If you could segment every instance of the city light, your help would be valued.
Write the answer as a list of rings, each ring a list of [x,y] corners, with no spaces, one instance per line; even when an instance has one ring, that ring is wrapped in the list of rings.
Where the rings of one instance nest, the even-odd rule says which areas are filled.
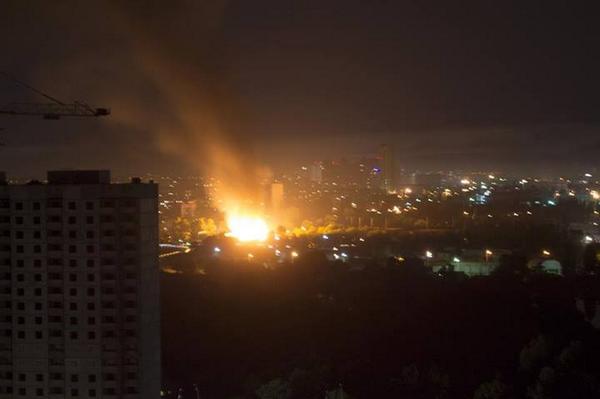
[[[594,200],[599,200],[600,198],[600,193],[596,190],[592,190],[590,193],[590,194]]]
[[[291,253],[291,257],[293,258],[297,258],[299,255],[299,253],[295,251],[292,251]]]
[[[587,243],[592,243],[594,240],[592,236],[588,235],[587,234],[584,238],[584,242]]]
[[[426,258],[431,259],[429,258],[433,258],[433,253],[431,251],[427,250],[425,253]]]
[[[552,254],[549,251],[544,249],[543,251],[542,249],[542,255],[545,256],[549,256]]]
[[[457,257],[453,257],[452,261],[455,263],[460,263],[460,259]]]

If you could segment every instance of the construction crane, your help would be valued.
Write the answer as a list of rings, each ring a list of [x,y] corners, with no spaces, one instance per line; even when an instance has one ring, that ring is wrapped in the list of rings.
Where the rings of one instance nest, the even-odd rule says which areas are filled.
[[[53,120],[57,120],[63,117],[94,117],[107,116],[111,113],[109,108],[94,108],[83,102],[75,101],[72,103],[65,103],[51,96],[44,93],[4,72],[0,72],[0,76],[3,76],[7,79],[49,100],[49,102],[41,103],[25,103],[13,102],[0,107],[0,114],[14,115],[40,116],[44,119]]]

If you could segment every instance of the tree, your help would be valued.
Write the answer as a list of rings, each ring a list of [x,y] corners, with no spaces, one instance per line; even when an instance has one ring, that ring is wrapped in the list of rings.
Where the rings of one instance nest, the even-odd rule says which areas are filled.
[[[260,399],[285,399],[289,398],[290,394],[289,384],[285,381],[279,378],[270,381],[263,385],[257,389],[256,394]]]
[[[540,335],[529,343],[525,348],[523,348],[520,354],[520,367],[523,371],[532,372],[539,368],[547,361],[548,361],[551,355],[551,349],[550,344],[546,338]]]
[[[474,399],[506,399],[510,398],[509,387],[504,383],[497,377],[491,381],[482,383],[476,390],[474,395]]]

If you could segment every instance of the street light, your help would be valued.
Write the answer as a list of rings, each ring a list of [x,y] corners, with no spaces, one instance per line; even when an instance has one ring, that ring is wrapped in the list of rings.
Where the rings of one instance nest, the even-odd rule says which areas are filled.
[[[427,250],[425,253],[426,258],[430,259],[433,258],[433,253],[431,251]]]
[[[487,262],[489,261],[489,257],[494,254],[493,253],[491,250],[487,249],[485,251],[485,261]]]
[[[552,254],[549,251],[544,249],[543,251],[542,249],[542,255],[545,256],[549,256]]]

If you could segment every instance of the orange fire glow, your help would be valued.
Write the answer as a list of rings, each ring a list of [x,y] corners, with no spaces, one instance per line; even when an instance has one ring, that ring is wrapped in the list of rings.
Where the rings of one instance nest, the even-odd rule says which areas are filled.
[[[269,232],[269,228],[265,220],[261,216],[242,214],[233,213],[228,215],[226,219],[227,225],[229,231],[226,235],[235,238],[241,242],[261,242],[267,240]]]

